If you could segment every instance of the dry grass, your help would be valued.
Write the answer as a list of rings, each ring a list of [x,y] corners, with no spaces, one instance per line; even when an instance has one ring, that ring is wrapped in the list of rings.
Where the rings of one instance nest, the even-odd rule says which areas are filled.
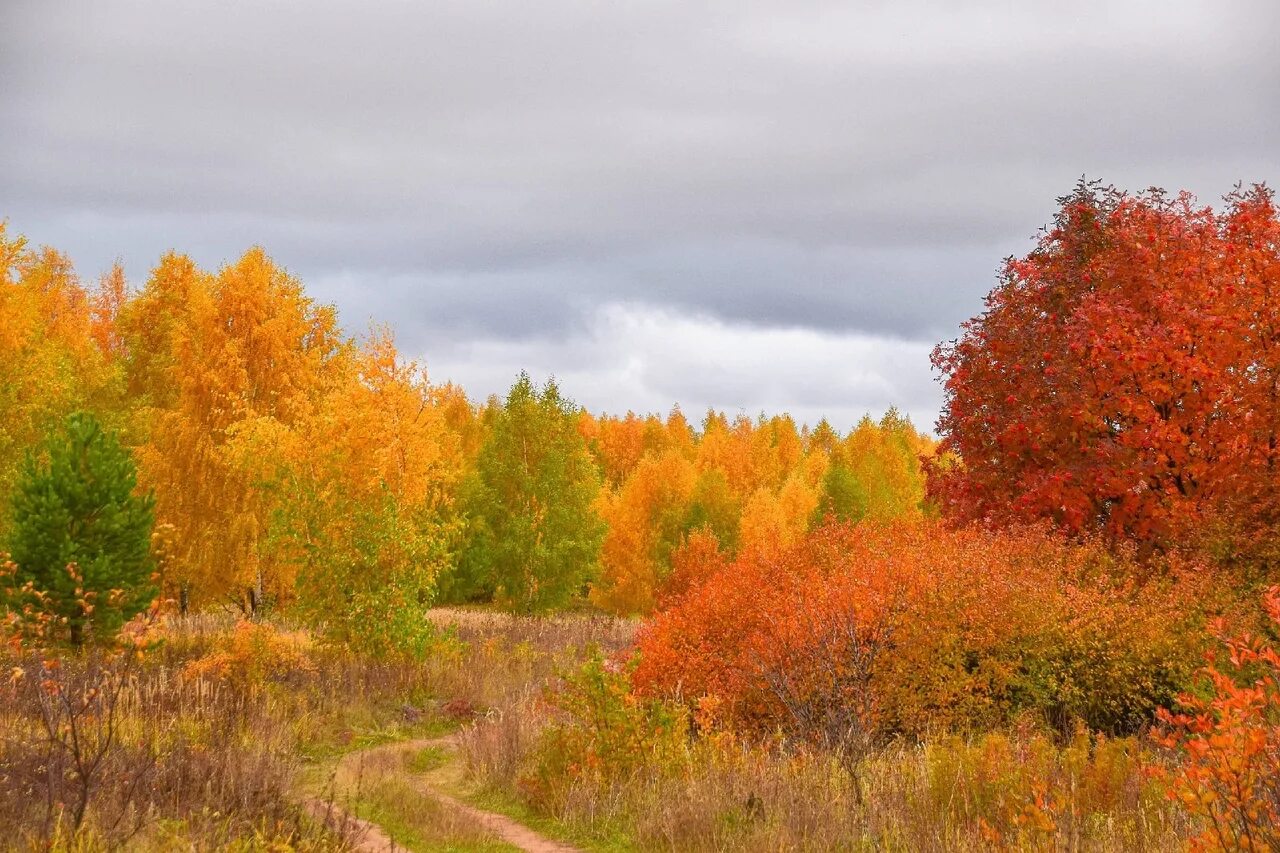
[[[292,785],[300,765],[296,752],[296,736],[282,705],[267,695],[255,696],[226,685],[183,680],[172,665],[158,662],[136,669],[120,689],[115,713],[117,724],[109,747],[89,778],[88,808],[78,846],[170,849],[176,834],[195,849],[216,849],[237,839],[270,838],[308,849],[333,849],[341,846],[309,823],[293,800]],[[76,775],[72,750],[49,738],[40,725],[41,686],[36,679],[36,665],[28,662],[24,682],[11,692],[0,716],[0,824],[13,829],[0,843],[17,849],[59,845],[67,840],[74,823],[70,810],[87,781]],[[100,663],[87,658],[63,662],[66,682],[73,685],[93,675]],[[101,719],[86,715],[79,740],[103,741],[105,730]]]
[[[1184,849],[1192,829],[1183,813],[1147,784],[1132,742],[1056,746],[1046,736],[1028,735],[1023,740],[995,734],[984,738],[888,747],[877,752],[861,767],[859,792],[843,765],[833,755],[748,744],[723,736],[690,741],[684,754],[669,764],[647,763],[624,777],[583,773],[548,814],[575,836],[609,849],[692,851],[890,850],[937,851],[1012,849],[1111,851]],[[475,780],[513,802],[524,801],[522,776],[537,759],[538,732],[547,722],[532,706],[477,725],[460,740]]]
[[[471,823],[467,817],[443,804],[426,789],[421,781],[424,773],[415,763],[416,751],[394,745],[369,751],[339,763],[331,783],[332,791],[344,810],[348,813],[377,824],[394,843],[419,851],[467,851],[471,853],[504,853],[513,849]]]
[[[635,621],[596,615],[517,616],[504,613],[463,608],[440,608],[430,611],[430,618],[459,641],[457,646],[434,656],[425,664],[434,695],[441,698],[444,715],[462,722],[481,717],[498,718],[512,709],[536,700],[545,686],[582,661],[592,647],[613,653],[629,645],[639,624]]]
[[[479,718],[495,716],[537,694],[543,684],[595,642],[617,649],[627,643],[634,626],[617,620],[585,617],[524,618],[461,609],[432,612],[431,617],[450,636],[426,662],[372,660],[314,643],[308,633],[282,621],[238,631],[234,614],[205,614],[169,621],[163,644],[130,670],[119,697],[115,738],[94,778],[82,832],[72,841],[68,806],[77,785],[64,754],[40,729],[39,661],[8,661],[25,669],[25,677],[0,695],[0,839],[0,849],[57,848],[203,849],[284,844],[303,849],[342,849],[344,843],[307,818],[298,803],[302,792],[335,786],[331,767],[339,755],[375,744],[439,733]],[[466,847],[474,841],[434,806],[424,805],[388,777],[355,792],[370,810],[404,829],[418,819],[418,840],[438,831]],[[62,673],[69,684],[92,674],[97,662],[86,656],[66,659]]]
[[[616,651],[630,644],[639,625],[639,621],[598,614],[565,614],[541,616],[523,616],[476,608],[449,607],[432,609],[428,615],[438,626],[453,629],[463,641],[488,640],[498,638],[511,645],[527,644],[544,652],[560,653],[566,650],[581,650],[594,644],[608,651]]]
[[[284,626],[251,652],[229,652],[234,622],[205,616],[171,626],[166,644],[150,656],[121,695],[119,743],[107,760],[81,836],[72,841],[56,801],[66,789],[65,771],[40,735],[33,695],[20,689],[0,703],[0,827],[0,848],[115,849],[259,849],[274,845],[313,850],[341,850],[345,843],[306,818],[297,803],[302,793],[326,791],[417,850],[505,850],[439,804],[413,782],[415,773],[434,772],[428,758],[384,751],[355,771],[339,757],[357,749],[456,729],[470,789],[489,805],[542,819],[541,829],[570,836],[590,849],[699,851],[1060,849],[1088,851],[1181,849],[1192,827],[1142,776],[1139,742],[1079,739],[1066,745],[1034,730],[882,747],[861,765],[856,787],[844,764],[830,754],[740,740],[725,732],[695,737],[675,733],[676,750],[655,750],[622,773],[586,772],[575,774],[553,801],[531,797],[525,782],[543,759],[549,726],[567,724],[544,703],[544,688],[586,658],[592,645],[615,651],[629,644],[635,623],[583,616],[525,618],[453,608],[430,614],[451,636],[426,663],[373,661],[312,643],[309,635]],[[214,655],[231,655],[233,666],[258,673],[253,679],[182,674]],[[235,655],[276,654],[286,667]]]

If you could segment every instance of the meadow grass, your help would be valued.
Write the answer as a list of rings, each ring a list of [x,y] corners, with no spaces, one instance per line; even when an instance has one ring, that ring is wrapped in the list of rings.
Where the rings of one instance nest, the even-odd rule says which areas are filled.
[[[253,640],[236,648],[234,620],[207,616],[169,624],[165,642],[139,666],[121,696],[119,736],[100,773],[82,832],[73,838],[60,800],[71,786],[40,728],[36,693],[18,686],[0,707],[0,825],[13,829],[0,842],[9,849],[258,849],[343,850],[350,844],[306,816],[301,797],[319,795],[380,826],[411,850],[497,851],[510,849],[431,797],[424,784],[517,820],[545,834],[593,851],[945,850],[1022,849],[1097,851],[1182,849],[1195,828],[1149,779],[1143,766],[1158,759],[1141,738],[1109,740],[1082,732],[1069,739],[1029,723],[1014,730],[882,744],[858,765],[855,780],[839,757],[779,740],[747,741],[727,731],[671,732],[662,750],[643,745],[623,769],[577,767],[553,790],[535,784],[556,728],[574,724],[546,700],[561,678],[602,647],[608,654],[628,647],[636,623],[594,616],[520,617],[470,609],[440,609],[429,614],[449,638],[425,661],[374,661],[327,646],[286,623],[239,631]],[[455,733],[450,743],[403,750],[376,747]],[[352,754],[368,755],[353,774]],[[70,669],[93,665],[71,658]]]

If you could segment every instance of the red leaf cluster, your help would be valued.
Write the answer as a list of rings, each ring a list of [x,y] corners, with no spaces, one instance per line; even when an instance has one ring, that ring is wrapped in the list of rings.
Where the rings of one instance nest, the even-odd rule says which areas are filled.
[[[1007,260],[1001,284],[988,296],[985,313],[965,324],[961,338],[936,348],[933,361],[945,376],[946,402],[939,424],[943,450],[964,460],[959,466],[933,468],[929,490],[953,518],[1001,525],[1046,519],[1068,533],[1100,532],[1156,551],[1177,544],[1216,545],[1219,551],[1255,551],[1269,542],[1280,512],[1280,284],[1280,221],[1270,192],[1261,186],[1229,195],[1222,213],[1198,206],[1188,194],[1170,196],[1154,191],[1134,196],[1084,183],[1063,204],[1054,224],[1027,257]]]

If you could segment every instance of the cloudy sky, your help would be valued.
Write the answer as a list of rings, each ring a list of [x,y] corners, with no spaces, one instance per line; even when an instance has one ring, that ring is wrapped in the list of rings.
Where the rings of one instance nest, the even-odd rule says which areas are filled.
[[[558,376],[567,393],[594,410],[789,411],[810,422],[825,414],[842,427],[894,403],[928,427],[941,400],[927,353],[979,309],[1002,256],[1021,252],[1082,173],[1127,187],[1189,188],[1211,203],[1238,181],[1280,183],[1280,5],[1266,0],[1060,2],[951,0],[666,2],[271,0],[0,0],[0,213],[18,233],[68,251],[88,279],[119,257],[139,285],[164,249],[178,248],[212,269],[259,243],[324,301],[336,303],[350,331],[386,321],[437,380],[455,379],[477,398],[505,388],[519,369]]]

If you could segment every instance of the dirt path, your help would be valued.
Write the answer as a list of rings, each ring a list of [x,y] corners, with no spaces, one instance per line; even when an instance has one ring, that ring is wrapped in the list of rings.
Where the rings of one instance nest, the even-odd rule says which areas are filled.
[[[508,816],[474,807],[440,789],[438,785],[444,778],[461,779],[461,768],[456,757],[457,743],[454,736],[396,742],[366,749],[343,756],[337,768],[359,779],[371,773],[387,772],[388,768],[402,768],[411,756],[427,748],[437,748],[450,753],[450,762],[429,774],[404,773],[402,777],[412,782],[414,786],[479,829],[527,853],[581,853],[576,848],[546,837]],[[305,803],[309,812],[328,826],[354,840],[357,853],[386,853],[403,849],[377,824],[350,815],[329,801],[309,798]]]

